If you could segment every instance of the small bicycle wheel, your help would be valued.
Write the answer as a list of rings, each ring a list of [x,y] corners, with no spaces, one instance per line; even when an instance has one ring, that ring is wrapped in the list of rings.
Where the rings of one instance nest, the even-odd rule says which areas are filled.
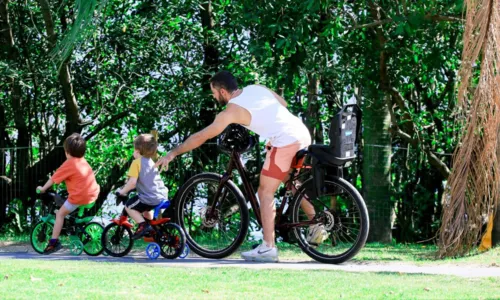
[[[220,187],[219,199],[215,199],[222,177],[221,175],[213,173],[201,173],[190,178],[179,190],[176,206],[176,220],[185,232],[186,238],[191,250],[202,257],[215,259],[227,257],[233,253],[243,242],[247,233],[249,225],[249,214],[245,198],[237,186],[230,180]],[[212,207],[217,201],[217,207]]]
[[[160,254],[160,246],[156,243],[149,243],[147,247],[146,248],[146,254],[149,259],[154,260],[158,258]]]
[[[96,222],[91,222],[86,224],[81,235],[80,234],[80,239],[84,245],[84,249],[83,250],[87,255],[92,256],[97,256],[103,252],[103,247],[101,241],[101,239],[104,228],[102,225]]]
[[[30,241],[33,248],[37,253],[42,254],[43,254],[45,248],[51,237],[51,236],[53,229],[53,225],[49,223],[41,221],[36,224],[31,233],[30,237]]]
[[[70,238],[69,245],[69,249],[71,254],[75,256],[79,256],[83,252],[84,246],[82,242],[80,240],[76,239]]]
[[[183,259],[187,257],[188,256],[190,251],[189,248],[188,244],[186,244],[184,248],[184,250],[179,257],[179,258]]]
[[[121,257],[127,255],[133,247],[132,232],[128,227],[119,225],[114,223],[111,223],[104,228],[101,239],[102,246],[105,252],[111,256],[116,257]]]
[[[182,229],[179,225],[171,223],[167,223],[158,226],[160,230],[156,232],[156,239],[160,247],[161,251],[161,255],[165,258],[170,259],[174,259],[180,256],[183,252],[186,245],[186,240],[185,235]]]
[[[292,210],[292,223],[299,225],[293,228],[296,237],[302,250],[312,258],[320,262],[338,264],[353,258],[365,244],[368,235],[369,225],[369,219],[367,209],[363,199],[357,190],[348,182],[342,178],[334,177],[325,181],[322,195],[312,198],[312,179],[306,181],[295,195],[294,199],[291,204]]]

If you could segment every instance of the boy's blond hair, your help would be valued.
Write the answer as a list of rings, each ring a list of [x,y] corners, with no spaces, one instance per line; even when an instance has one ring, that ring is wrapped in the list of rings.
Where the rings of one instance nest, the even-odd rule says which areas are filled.
[[[141,156],[145,157],[146,158],[151,158],[155,156],[157,150],[158,144],[154,136],[150,134],[142,134],[135,138],[134,143],[134,148],[140,152]]]

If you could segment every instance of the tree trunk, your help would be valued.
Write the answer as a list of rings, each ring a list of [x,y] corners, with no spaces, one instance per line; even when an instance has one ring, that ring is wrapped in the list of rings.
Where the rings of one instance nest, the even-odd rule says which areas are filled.
[[[81,131],[81,121],[77,101],[73,90],[73,86],[71,81],[71,77],[69,63],[70,57],[63,62],[58,71],[58,78],[62,88],[62,93],[65,101],[66,119],[66,129],[65,136],[68,136],[73,133]],[[49,3],[47,0],[39,0],[39,2],[43,16],[49,44],[49,49],[53,49],[55,47],[57,40],[57,36],[54,30],[54,25]]]
[[[308,97],[307,122],[307,126],[309,130],[313,143],[324,144],[323,129],[322,124],[319,118],[319,111],[320,107],[317,101],[320,81],[318,75],[314,74],[310,74],[307,76],[308,80]]]
[[[210,0],[203,4],[202,5],[203,9],[200,10],[200,15],[203,29],[204,39],[203,45],[204,57],[203,66],[204,74],[202,78],[203,102],[199,116],[200,121],[198,130],[199,130],[208,126],[212,123],[216,115],[216,102],[211,96],[211,90],[209,81],[213,73],[217,70],[219,62],[219,53],[216,42],[212,36],[213,36],[212,32],[215,26],[215,21],[213,16],[212,1]],[[212,164],[216,160],[218,153],[217,149],[214,147],[204,147],[198,151],[203,151],[203,154],[199,153],[199,157],[202,165]]]
[[[499,203],[496,208],[494,212],[494,222],[492,232],[492,246],[499,245],[500,243],[500,203]],[[498,160],[500,157],[500,137],[497,141],[497,148],[496,152],[497,158]],[[498,135],[500,135],[500,131],[499,130]]]
[[[364,142],[363,153],[363,186],[364,198],[368,208],[370,220],[370,232],[367,240],[388,243],[392,241],[391,226],[391,218],[392,206],[390,196],[390,189],[391,137],[389,133],[390,121],[390,117],[387,105],[382,95],[377,98],[373,97],[373,102],[368,99],[364,100],[363,123],[363,138]],[[380,95],[375,91],[375,95]]]

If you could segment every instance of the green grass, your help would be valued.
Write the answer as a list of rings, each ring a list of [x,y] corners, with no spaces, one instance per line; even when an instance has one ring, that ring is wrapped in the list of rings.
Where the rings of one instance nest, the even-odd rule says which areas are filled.
[[[9,235],[1,234],[0,237],[0,242],[7,243],[22,243],[24,242],[29,243],[29,234],[17,235]]]
[[[468,279],[451,276],[416,275],[393,273],[355,273],[336,271],[311,271],[257,270],[234,268],[216,268],[212,269],[165,267],[147,265],[136,263],[110,263],[82,261],[2,260],[0,264],[0,289],[2,293],[2,299],[61,298],[72,298],[99,299],[125,297],[129,299],[150,299],[155,296],[167,299],[235,299],[279,298],[294,299],[336,299],[341,297],[348,299],[366,298],[373,299],[490,299],[500,296],[500,278],[474,278]]]

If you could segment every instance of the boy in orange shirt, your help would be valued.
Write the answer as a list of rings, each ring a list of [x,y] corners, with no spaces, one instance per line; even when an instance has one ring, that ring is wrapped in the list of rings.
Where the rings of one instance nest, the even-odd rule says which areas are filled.
[[[94,202],[97,198],[100,191],[100,188],[96,181],[93,171],[83,156],[86,150],[86,142],[77,132],[67,137],[64,143],[64,148],[67,160],[61,165],[50,179],[46,183],[43,187],[36,187],[42,194],[54,184],[58,184],[65,180],[69,197],[56,213],[56,219],[53,230],[52,237],[44,251],[44,254],[50,254],[63,248],[58,238],[66,216],[77,209],[79,206],[88,204]]]

